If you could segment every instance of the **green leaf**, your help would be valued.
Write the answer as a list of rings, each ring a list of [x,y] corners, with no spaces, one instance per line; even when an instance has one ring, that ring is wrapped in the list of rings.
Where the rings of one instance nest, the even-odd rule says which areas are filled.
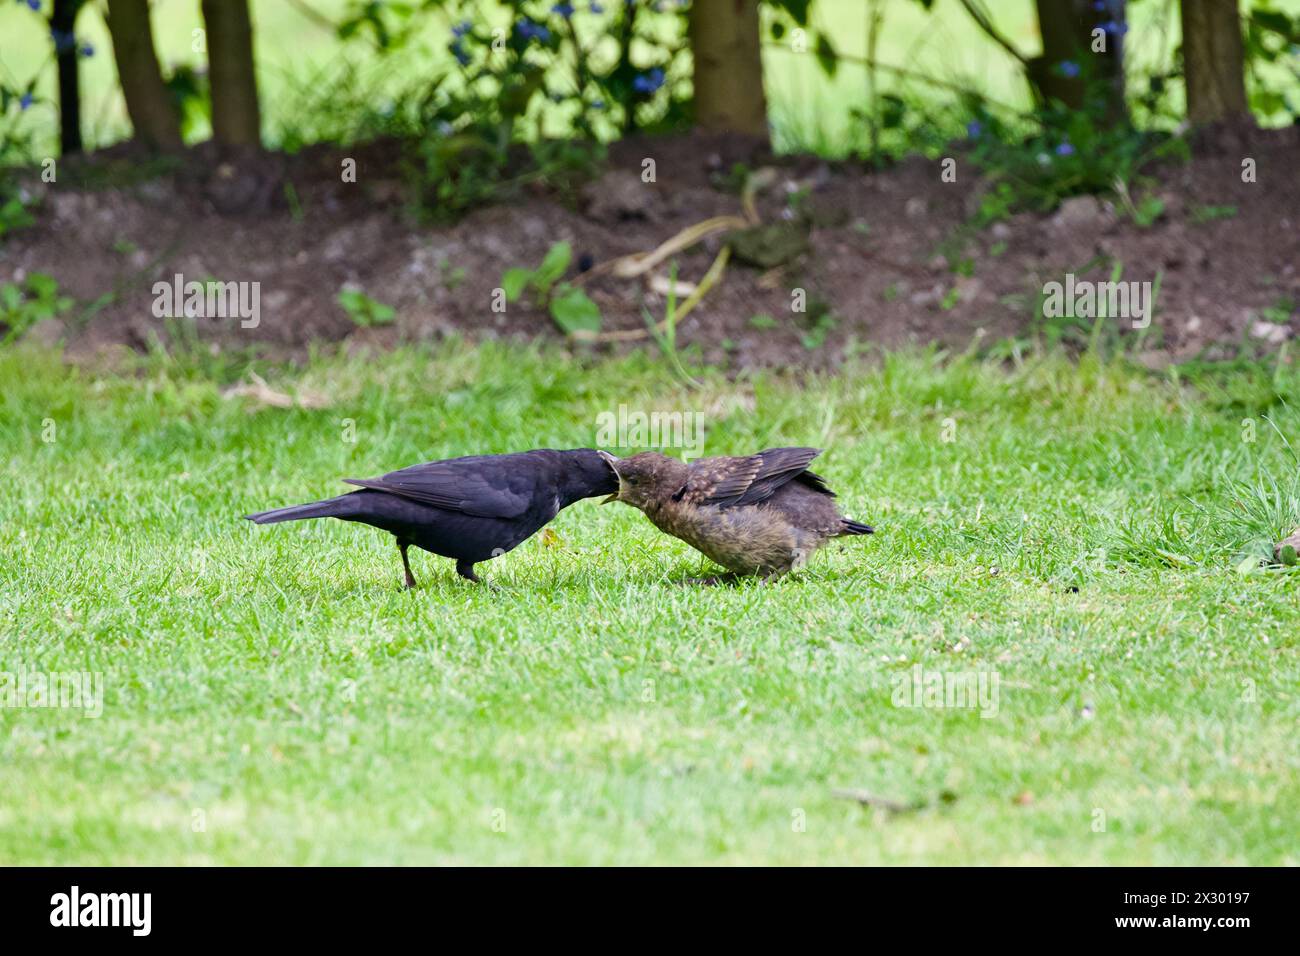
[[[567,242],[561,241],[552,245],[542,262],[533,274],[533,283],[540,294],[545,295],[550,289],[564,274],[568,267],[572,257],[571,245]]]
[[[391,324],[395,319],[396,313],[393,307],[379,302],[356,289],[344,289],[339,292],[336,298],[341,307],[348,313],[350,319],[359,327],[367,327]]]
[[[58,288],[58,281],[47,274],[34,272],[27,277],[27,288],[35,297],[42,300],[55,298]]]
[[[510,268],[502,276],[502,288],[508,302],[516,302],[535,274],[530,270],[519,268]]]
[[[1165,210],[1165,203],[1159,197],[1148,195],[1136,206],[1133,217],[1136,224],[1142,228],[1151,227]]]
[[[16,285],[11,283],[7,283],[0,287],[0,308],[7,312],[16,312],[24,300],[20,288]]]
[[[817,59],[825,74],[829,77],[834,77],[838,66],[838,56],[828,38],[823,34],[819,34],[817,38],[815,53]]]
[[[896,129],[902,126],[906,111],[906,103],[902,98],[896,95],[886,93],[881,96],[881,126],[886,129]]]
[[[1250,19],[1256,24],[1281,36],[1289,42],[1295,42],[1300,41],[1300,16],[1293,22],[1284,12],[1261,9],[1257,9],[1250,12]]]
[[[806,26],[808,22],[809,10],[811,0],[775,0],[775,5],[785,10],[798,26]]]
[[[568,335],[578,331],[599,332],[602,319],[599,307],[580,289],[565,283],[558,287],[557,292],[550,302],[550,313],[559,328]]]
[[[1266,115],[1270,115],[1285,110],[1287,106],[1284,96],[1278,92],[1267,90],[1260,90],[1254,92],[1250,97],[1250,104],[1253,111]]]
[[[1242,575],[1249,575],[1254,573],[1258,568],[1260,563],[1259,558],[1253,555],[1249,555],[1239,561],[1235,568],[1236,573]]]

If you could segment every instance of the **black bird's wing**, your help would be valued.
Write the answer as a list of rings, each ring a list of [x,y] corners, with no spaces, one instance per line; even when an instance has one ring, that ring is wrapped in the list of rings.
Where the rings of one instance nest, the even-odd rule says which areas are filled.
[[[759,504],[769,498],[782,486],[797,478],[813,490],[829,495],[833,494],[820,477],[807,471],[808,464],[820,453],[820,449],[799,447],[769,449],[747,457],[721,457],[698,460],[691,468],[687,482],[675,497],[695,504],[728,507]]]
[[[474,456],[415,465],[372,479],[344,479],[345,483],[389,493],[413,501],[469,515],[496,518],[515,518],[525,513],[532,504],[545,468],[540,461],[529,458],[529,452],[514,455]]]

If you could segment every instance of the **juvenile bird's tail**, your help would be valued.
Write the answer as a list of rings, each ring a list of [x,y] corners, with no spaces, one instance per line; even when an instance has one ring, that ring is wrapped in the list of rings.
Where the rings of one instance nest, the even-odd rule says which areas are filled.
[[[243,516],[257,524],[267,524],[324,517],[342,517],[354,513],[354,502],[347,500],[353,497],[349,494],[334,498],[310,503],[271,510]]]
[[[842,529],[840,533],[841,536],[870,534],[874,532],[875,528],[848,518],[841,518]]]

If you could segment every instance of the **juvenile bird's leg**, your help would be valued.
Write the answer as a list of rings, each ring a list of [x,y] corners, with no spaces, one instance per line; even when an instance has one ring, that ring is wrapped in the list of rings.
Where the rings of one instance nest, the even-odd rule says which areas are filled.
[[[410,569],[407,551],[410,543],[399,539],[398,544],[403,563],[405,575],[405,589],[412,589],[416,587],[416,582]]]
[[[457,561],[456,570],[459,575],[474,583],[481,583],[481,579],[475,574],[473,569],[474,563],[463,559]]]
[[[712,575],[704,577],[690,577],[685,579],[682,583],[689,584],[707,586],[713,586],[737,583],[744,575],[733,571],[729,571],[718,575]]]

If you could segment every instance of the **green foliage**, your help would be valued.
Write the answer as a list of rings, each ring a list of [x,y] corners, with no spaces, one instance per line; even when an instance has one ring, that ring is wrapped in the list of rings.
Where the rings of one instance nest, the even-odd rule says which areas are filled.
[[[6,184],[4,172],[0,171],[0,242],[7,234],[32,225],[35,220],[19,190],[11,184]]]
[[[393,307],[379,302],[358,289],[342,289],[337,296],[338,304],[344,309],[353,323],[360,327],[369,327],[387,325],[395,322],[396,312]]]
[[[447,47],[455,65],[405,94],[389,111],[414,127],[406,136],[405,166],[421,207],[436,219],[451,219],[480,204],[514,198],[526,184],[540,182],[565,191],[589,176],[601,153],[591,144],[631,130],[681,122],[685,114],[673,91],[689,69],[675,37],[685,32],[661,30],[663,17],[680,18],[685,13],[660,14],[641,4],[609,3],[581,9],[544,0],[505,0],[506,26],[475,3],[452,0],[381,4],[354,0],[338,32],[343,39],[365,39],[384,54],[406,47],[432,14],[452,25]],[[547,127],[577,134],[578,142],[559,141],[547,135]]]
[[[1120,189],[1126,196],[1130,184],[1142,181],[1142,170],[1157,160],[1186,159],[1189,153],[1185,139],[1138,130],[1123,121],[1117,121],[1100,110],[1072,110],[1056,102],[1037,112],[1027,133],[1018,125],[1009,125],[993,113],[979,108],[968,127],[972,159],[990,183],[976,216],[976,222],[983,225],[1019,211],[1050,211],[1066,198],[1083,194],[1107,194]],[[1139,205],[1130,205],[1130,212],[1139,225],[1149,225],[1164,209],[1154,197],[1144,197]]]
[[[31,109],[36,102],[35,95],[36,78],[32,78],[25,86],[19,87],[7,81],[4,74],[0,70],[0,243],[11,232],[30,226],[34,221],[27,202],[10,168],[31,155],[33,138],[27,122]]]
[[[567,334],[578,332],[587,332],[594,333],[600,330],[602,317],[599,307],[580,289],[564,283],[549,300],[549,312],[558,327]]]
[[[1273,305],[1260,311],[1260,318],[1278,325],[1287,324],[1296,310],[1296,301],[1287,295],[1275,301]]]
[[[1269,0],[1257,0],[1245,15],[1244,48],[1249,85],[1248,90],[1251,110],[1261,119],[1272,122],[1286,121],[1293,123],[1300,119],[1300,99],[1294,96],[1300,75],[1300,13],[1292,15],[1275,8]],[[1261,68],[1264,63],[1276,68],[1273,74],[1290,74],[1283,85],[1274,85]]]
[[[548,250],[542,261],[535,269],[513,268],[508,270],[503,274],[502,287],[509,302],[517,301],[524,291],[531,288],[535,295],[538,304],[544,304],[548,298],[552,288],[567,270],[572,258],[572,248],[568,242],[560,241],[553,244]]]
[[[552,245],[541,262],[535,269],[511,268],[502,275],[501,287],[508,302],[518,301],[525,292],[531,290],[535,304],[539,307],[545,306],[558,327],[567,335],[584,332],[597,333],[601,326],[602,316],[598,306],[583,290],[569,283],[560,281],[568,269],[572,259],[572,250],[569,243],[561,241]]]
[[[807,303],[807,311],[802,317],[805,330],[801,336],[801,342],[805,348],[811,351],[821,348],[829,335],[838,323],[829,302],[817,296],[812,296]]]
[[[6,344],[16,339],[38,322],[48,318],[55,318],[70,309],[74,301],[69,297],[60,295],[58,282],[50,276],[42,273],[30,273],[22,284],[8,283],[0,284],[0,326],[4,326],[0,344]]]
[[[472,87],[466,92],[435,86],[423,103],[419,121],[420,135],[407,141],[403,166],[422,210],[433,220],[453,220],[476,206],[519,198],[527,185],[540,183],[567,193],[592,176],[603,152],[597,144],[583,141],[533,139],[523,143],[523,114],[500,111],[504,101],[520,107],[542,86],[542,72],[528,66],[512,80],[514,92],[507,100],[485,99]]]
[[[663,321],[657,324],[648,309],[642,306],[642,314],[649,334],[667,360],[675,376],[684,384],[692,388],[701,388],[701,383],[688,372],[682,359],[677,340],[678,307],[677,292],[678,265],[675,259],[670,263],[669,276],[669,287],[665,302],[665,311]]]
[[[174,110],[178,117],[182,139],[188,142],[211,125],[211,97],[207,71],[187,64],[176,64],[166,78],[165,85]]]
[[[1238,212],[1238,207],[1234,205],[1198,205],[1190,210],[1188,220],[1195,224],[1201,224],[1211,222],[1216,220],[1235,217]]]
[[[792,25],[812,34],[812,51],[821,70],[829,78],[834,78],[838,70],[841,60],[826,32],[816,27],[811,18],[812,0],[767,0],[767,6],[773,15],[770,19],[770,33],[773,39],[779,41],[783,40]]]

